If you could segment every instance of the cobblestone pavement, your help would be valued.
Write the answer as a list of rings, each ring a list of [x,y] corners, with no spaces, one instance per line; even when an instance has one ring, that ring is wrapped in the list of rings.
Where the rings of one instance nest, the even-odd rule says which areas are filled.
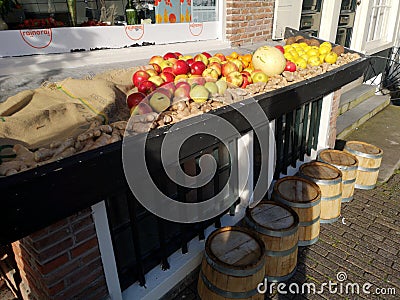
[[[287,294],[278,293],[275,286],[272,290],[272,294],[266,295],[266,299],[278,300],[285,299],[400,299],[400,171],[397,171],[388,182],[383,184],[372,190],[356,190],[352,202],[342,204],[342,219],[333,224],[321,224],[320,240],[315,244],[308,247],[300,247],[297,271],[293,277],[285,283]],[[199,299],[196,291],[198,270],[187,283],[181,293],[168,299],[183,299],[188,300]],[[307,287],[303,283],[314,284],[318,292],[323,285],[323,293],[307,293]],[[289,288],[295,290],[296,286],[305,287],[305,293],[291,294]],[[328,283],[332,282],[331,290],[336,292],[330,293]],[[360,293],[356,293],[358,285]],[[340,282],[338,279],[347,278]]]

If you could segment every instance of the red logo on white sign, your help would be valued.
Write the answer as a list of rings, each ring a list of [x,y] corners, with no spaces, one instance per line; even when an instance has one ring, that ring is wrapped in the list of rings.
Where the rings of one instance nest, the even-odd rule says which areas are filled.
[[[24,30],[20,30],[20,34],[23,40],[30,46],[37,49],[42,49],[47,47],[51,44],[52,40],[52,31],[49,27],[49,29],[38,29]]]
[[[144,25],[128,25],[126,26],[125,27],[125,32],[128,37],[132,40],[139,40],[143,37],[144,33]]]
[[[203,23],[189,23],[189,30],[193,36],[198,36],[202,34],[203,28]]]

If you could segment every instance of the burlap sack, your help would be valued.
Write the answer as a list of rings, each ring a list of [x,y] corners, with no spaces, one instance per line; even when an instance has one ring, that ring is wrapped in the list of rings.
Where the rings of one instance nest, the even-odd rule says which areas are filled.
[[[130,68],[132,69],[107,71],[90,79],[76,79],[68,78],[58,83],[50,83],[34,90],[23,91],[9,98],[4,102],[0,104],[0,144],[13,144],[20,143],[31,149],[41,147],[58,140],[62,140],[72,136],[76,136],[86,130],[93,121],[100,120],[104,123],[114,122],[120,120],[127,120],[129,116],[129,110],[126,105],[126,93],[132,86],[132,74],[140,68]]]

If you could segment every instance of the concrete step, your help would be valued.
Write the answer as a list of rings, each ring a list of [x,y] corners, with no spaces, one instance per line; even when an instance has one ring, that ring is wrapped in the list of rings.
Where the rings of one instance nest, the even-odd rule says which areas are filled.
[[[374,85],[361,84],[353,87],[352,89],[348,90],[341,95],[340,103],[339,108],[339,115],[341,115],[358,105],[362,102],[371,97],[375,95],[376,86]]]
[[[390,95],[385,95],[383,96],[373,96],[362,102],[358,105],[338,117],[337,122],[337,138],[342,139],[348,135],[352,131],[357,128],[386,107],[390,104]]]
[[[363,76],[362,76],[357,79],[343,86],[342,85],[341,92],[343,94],[356,87],[363,84],[364,78]]]

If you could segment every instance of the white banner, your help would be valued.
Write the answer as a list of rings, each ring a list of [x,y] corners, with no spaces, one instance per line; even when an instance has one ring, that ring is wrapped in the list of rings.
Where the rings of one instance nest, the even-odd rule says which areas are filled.
[[[96,48],[120,48],[127,47],[137,44],[141,45],[144,42],[160,44],[202,40],[217,39],[219,22],[191,23],[159,24],[130,25],[126,26],[104,26],[82,27],[67,27],[47,29],[34,29],[12,30],[0,31],[0,57],[15,56],[38,54],[63,53],[78,50],[88,50]]]

